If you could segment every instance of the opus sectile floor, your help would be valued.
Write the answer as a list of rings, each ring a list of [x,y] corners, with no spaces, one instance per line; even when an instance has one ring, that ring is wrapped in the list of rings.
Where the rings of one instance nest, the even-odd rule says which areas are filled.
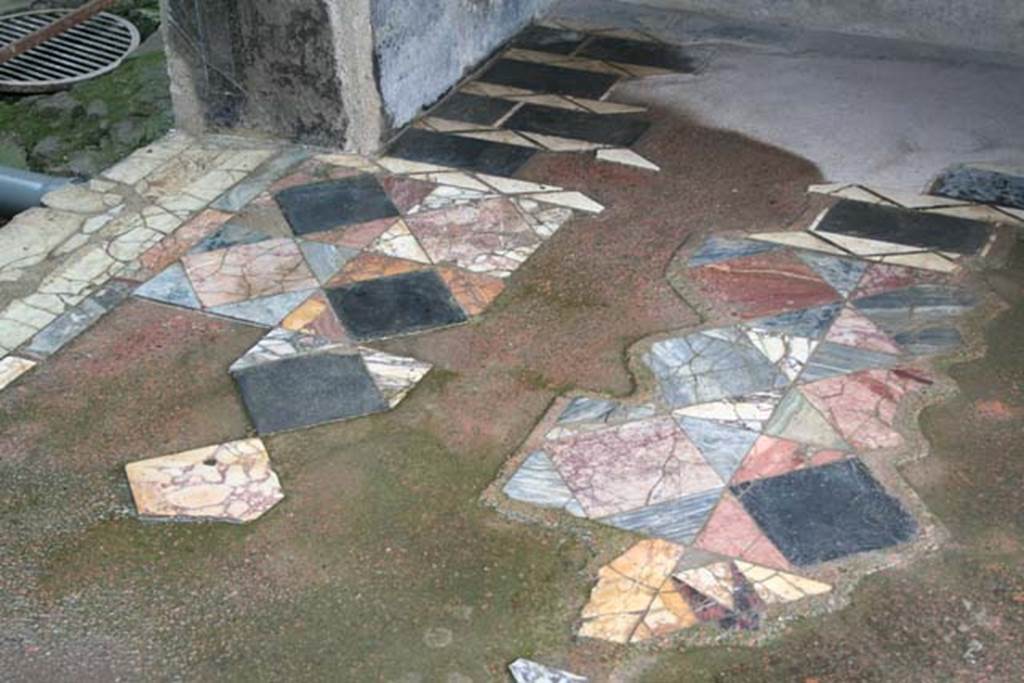
[[[525,31],[501,57],[396,140],[386,157],[374,159],[294,148],[251,155],[252,168],[186,183],[183,194],[162,199],[160,189],[186,179],[196,162],[178,141],[145,149],[145,159],[124,161],[109,176],[159,204],[151,213],[161,239],[138,253],[133,279],[112,279],[29,341],[20,355],[0,359],[0,387],[14,381],[130,295],[264,327],[267,334],[229,368],[257,432],[260,436],[393,409],[430,370],[429,363],[372,349],[373,341],[461,324],[483,313],[504,289],[507,278],[576,213],[600,213],[604,206],[582,193],[513,177],[537,151],[596,153],[601,160],[657,171],[657,166],[628,149],[648,130],[643,108],[608,102],[611,89],[622,79],[696,70],[699,60],[684,51],[639,34],[610,32],[583,33],[560,27],[534,26]],[[284,496],[259,438],[205,447],[130,464],[126,471],[140,516],[246,522],[266,512]]]
[[[840,199],[804,231],[709,237],[676,261],[669,278],[690,300],[704,303],[718,326],[641,343],[638,361],[654,385],[637,400],[621,401],[586,395],[567,396],[556,403],[485,497],[505,509],[550,520],[545,507],[645,537],[600,571],[578,625],[577,635],[622,643],[647,641],[710,623],[737,630],[757,630],[767,609],[827,595],[907,548],[924,533],[905,496],[881,482],[892,481],[891,461],[909,447],[900,424],[902,405],[931,391],[939,378],[926,359],[958,350],[963,343],[957,320],[983,302],[966,283],[970,269],[989,248],[996,232],[989,223],[929,212],[930,202],[911,209],[888,202]]]

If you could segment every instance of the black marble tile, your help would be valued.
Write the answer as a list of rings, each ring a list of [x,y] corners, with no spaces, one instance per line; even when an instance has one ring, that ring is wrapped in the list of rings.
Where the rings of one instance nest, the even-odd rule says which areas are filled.
[[[820,231],[890,242],[902,245],[967,254],[977,253],[986,243],[992,231],[986,223],[959,218],[847,200],[842,200],[832,207],[818,226]]]
[[[649,128],[649,123],[632,114],[603,115],[586,112],[579,112],[536,105],[525,105],[504,123],[505,128],[582,140],[621,147],[628,147],[635,143]]]
[[[599,99],[620,79],[614,75],[590,72],[536,63],[502,59],[494,63],[478,80],[485,82],[530,90],[538,93],[567,95],[585,98]]]
[[[797,471],[776,477],[758,480],[731,487],[734,493],[767,536],[793,565],[804,566],[825,562],[857,553],[885,548],[908,541],[915,535],[918,526],[897,500],[888,494],[860,461],[854,458],[824,466]]]
[[[572,53],[587,38],[586,34],[576,31],[539,26],[531,26],[518,35],[513,42],[513,46],[519,48],[567,55]]]
[[[323,353],[296,357],[250,367],[234,373],[245,404],[258,432],[264,434],[310,426],[338,419],[350,418],[387,410],[388,406],[369,374],[360,356]]]
[[[360,175],[353,177],[288,188],[277,193],[275,198],[292,230],[297,236],[329,230],[342,226],[400,215],[398,211],[376,179],[370,175]]]
[[[1024,176],[960,165],[945,170],[935,182],[931,193],[947,197],[969,201],[992,204],[1013,208],[1024,209]]]
[[[657,43],[609,37],[604,38],[596,38],[586,44],[578,54],[580,56],[615,62],[660,68],[681,73],[695,73],[699,67],[699,61],[679,47]]]
[[[515,102],[488,97],[461,93],[455,93],[432,111],[430,115],[454,121],[460,121],[490,126],[496,123],[516,106]]]
[[[468,138],[416,129],[409,129],[397,140],[389,151],[389,155],[407,160],[473,170],[493,175],[504,176],[511,176],[534,155],[535,150],[514,145]]]
[[[328,298],[342,322],[355,339],[364,340],[387,337],[464,322],[467,318],[439,276],[434,271],[422,271],[355,283],[326,291]]]

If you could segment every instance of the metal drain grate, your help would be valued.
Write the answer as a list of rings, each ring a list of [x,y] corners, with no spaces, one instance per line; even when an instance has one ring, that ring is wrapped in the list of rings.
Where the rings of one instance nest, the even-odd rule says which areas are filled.
[[[55,91],[114,70],[139,44],[140,36],[135,26],[121,17],[107,13],[101,13],[34,48],[0,65],[0,92],[35,93]],[[72,10],[45,10],[26,12],[0,17],[0,47],[11,44],[59,19]]]

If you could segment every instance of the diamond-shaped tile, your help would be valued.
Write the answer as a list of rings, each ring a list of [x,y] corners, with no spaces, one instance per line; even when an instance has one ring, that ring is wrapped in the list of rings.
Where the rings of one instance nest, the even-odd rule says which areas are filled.
[[[368,175],[360,175],[347,178],[287,188],[277,193],[275,197],[294,233],[299,236],[333,229],[342,226],[366,222],[399,215],[398,211],[375,177]]]
[[[328,290],[327,295],[339,318],[354,338],[362,340],[387,337],[466,322],[467,318],[440,277],[434,271],[423,271],[358,282]]]
[[[343,353],[326,352],[289,357],[282,360],[248,367],[233,373],[249,413],[259,433],[264,434],[310,426],[332,421],[360,416],[387,410],[389,406],[369,373],[362,357],[354,351]]]
[[[889,495],[858,459],[850,459],[828,465],[796,471],[781,476],[744,483],[731,487],[734,493],[767,536],[794,565],[803,566],[829,561],[857,553],[887,548],[911,540],[916,533],[917,525],[896,499]]]

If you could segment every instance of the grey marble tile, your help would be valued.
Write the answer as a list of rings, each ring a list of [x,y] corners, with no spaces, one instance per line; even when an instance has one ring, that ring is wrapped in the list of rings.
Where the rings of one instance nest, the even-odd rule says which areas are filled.
[[[841,312],[841,303],[836,303],[812,308],[795,310],[778,315],[746,322],[748,327],[771,332],[787,333],[794,336],[815,339],[822,337]]]
[[[542,451],[535,451],[529,455],[503,489],[504,494],[511,499],[544,507],[566,509],[578,509],[578,504],[548,455]]]
[[[174,263],[135,290],[134,295],[139,297],[190,308],[201,308],[201,305],[187,276],[183,267],[180,263]]]
[[[724,487],[689,495],[678,499],[652,505],[599,519],[601,523],[618,528],[682,544],[690,544],[703,527],[725,490]]]
[[[321,284],[325,283],[338,272],[350,260],[360,254],[358,250],[334,245],[327,243],[308,241],[300,241],[299,245],[305,259],[311,270]]]
[[[849,446],[827,419],[796,389],[792,389],[783,399],[765,428],[765,433],[771,436],[833,449],[849,450]]]
[[[729,238],[713,235],[708,237],[689,259],[688,265],[693,268],[731,259],[779,250],[780,246],[764,242],[742,239]]]
[[[229,304],[214,307],[209,309],[211,313],[267,326],[275,326],[316,290],[309,289],[296,291]]]
[[[848,296],[856,287],[868,266],[868,262],[847,258],[833,256],[816,252],[799,250],[796,254],[837,291],[844,296]]]
[[[581,397],[575,397],[557,419],[559,423],[585,422],[592,421],[603,421],[619,407],[618,402],[610,400]]]
[[[788,385],[789,380],[745,338],[734,343],[701,333],[655,343],[643,359],[656,377],[663,397],[673,408],[780,388]]]
[[[905,345],[897,338],[902,336],[905,342],[911,342],[915,332],[926,329],[941,328],[950,329],[952,321],[971,310],[977,303],[977,297],[967,290],[958,287],[945,285],[917,285],[912,287],[886,292],[853,301],[854,306],[903,347],[912,351],[911,345]],[[918,343],[925,343],[926,335],[921,337]]]
[[[724,482],[729,482],[759,436],[757,432],[708,420],[677,416],[677,422],[702,455]]]
[[[868,369],[892,367],[900,361],[900,357],[895,355],[827,342],[823,342],[817,348],[806,365],[800,377],[800,382],[809,382]]]
[[[944,171],[935,182],[932,189],[933,193],[941,196],[1020,209],[1024,209],[1024,176],[963,165],[958,165]]]

